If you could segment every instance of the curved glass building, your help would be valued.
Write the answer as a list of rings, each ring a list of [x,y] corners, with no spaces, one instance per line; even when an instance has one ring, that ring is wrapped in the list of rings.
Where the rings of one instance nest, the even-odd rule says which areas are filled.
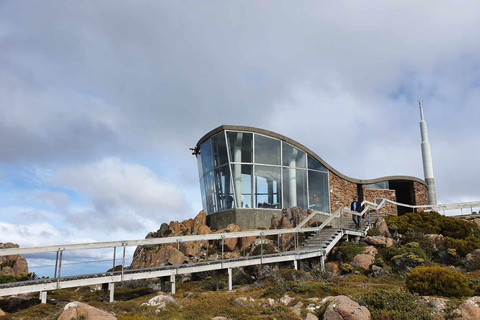
[[[215,229],[222,228],[231,223],[236,223],[244,229],[249,228],[265,227],[269,225],[271,216],[283,208],[297,206],[305,210],[309,209],[332,213],[340,207],[348,207],[354,195],[358,195],[361,200],[366,199],[370,201],[382,198],[387,198],[407,204],[426,204],[426,186],[424,181],[418,178],[403,176],[393,176],[367,180],[360,180],[345,176],[334,169],[309,149],[295,141],[271,131],[250,127],[224,125],[213,130],[201,138],[194,149],[194,153],[197,157],[203,208],[207,213],[207,223]]]

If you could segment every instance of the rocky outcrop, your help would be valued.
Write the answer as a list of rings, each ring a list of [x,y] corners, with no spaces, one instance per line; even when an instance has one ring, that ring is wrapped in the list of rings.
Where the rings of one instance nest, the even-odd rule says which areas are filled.
[[[432,314],[440,314],[445,313],[445,311],[447,307],[450,300],[443,298],[439,298],[431,296],[421,296],[418,300],[419,303],[424,305],[432,310]]]
[[[375,260],[375,257],[378,252],[374,247],[367,247],[364,251],[364,253],[356,255],[353,259],[352,263],[350,264],[354,267],[359,267],[368,270]]]
[[[435,248],[438,249],[438,248],[443,246],[444,242],[444,236],[440,234],[427,234],[427,236],[431,239],[434,244]]]
[[[468,261],[472,261],[478,259],[480,256],[480,249],[477,249],[472,252],[466,255],[466,260]]]
[[[345,296],[341,295],[342,296],[337,296],[330,300],[330,302],[325,312],[323,319],[326,320],[367,320],[372,319],[369,310],[365,307],[361,306],[356,302]]]
[[[171,246],[163,246],[157,252],[146,250],[141,250],[139,254],[135,255],[131,265],[131,269],[145,268],[161,266],[170,265],[177,265],[177,257],[178,259],[178,264],[182,264],[187,261],[187,257],[181,252],[180,252],[175,248]]]
[[[235,250],[238,242],[238,238],[229,238],[224,240],[224,249],[231,252]],[[233,232],[237,232],[241,231],[241,228],[238,226],[234,224],[231,224],[227,226],[225,230],[228,233]]]
[[[28,274],[28,266],[27,262],[25,258],[18,255],[10,255],[8,256],[0,256],[0,275],[7,275],[16,276],[22,274]],[[0,243],[0,249],[20,248],[18,244],[7,242],[9,243]]]
[[[158,295],[152,298],[147,302],[142,304],[141,306],[156,306],[157,310],[164,309],[168,303],[176,303],[174,298],[171,296],[163,292],[159,292]]]
[[[58,320],[69,320],[73,319],[75,320],[79,319],[90,320],[112,320],[117,319],[115,316],[109,313],[80,302],[75,301],[70,303],[69,303],[64,307],[64,311],[62,313],[58,318]]]
[[[458,308],[454,310],[452,314],[455,318],[457,320],[473,320],[480,319],[480,298],[479,296],[475,296],[468,299],[461,304]]]
[[[381,236],[368,236],[363,239],[364,242],[371,245],[382,248],[388,247],[392,247],[393,245],[393,240],[392,238],[388,238],[380,235]]]
[[[391,235],[386,222],[384,218],[382,217],[380,218],[379,218],[376,224],[382,236],[383,235],[385,237],[391,238]]]
[[[329,272],[330,272],[335,275],[339,273],[340,267],[340,261],[335,261],[331,262],[327,262],[325,265],[325,269]]]

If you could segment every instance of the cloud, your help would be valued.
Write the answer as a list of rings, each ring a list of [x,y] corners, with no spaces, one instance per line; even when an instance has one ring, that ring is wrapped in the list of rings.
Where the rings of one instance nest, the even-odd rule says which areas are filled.
[[[52,178],[51,182],[58,187],[72,190],[89,198],[92,203],[92,209],[72,210],[68,218],[69,222],[79,228],[103,228],[107,227],[112,229],[121,228],[131,231],[149,225],[153,222],[158,224],[180,217],[191,211],[185,196],[173,182],[159,178],[150,169],[137,164],[126,163],[118,158],[107,158],[98,162],[79,166],[60,169]]]

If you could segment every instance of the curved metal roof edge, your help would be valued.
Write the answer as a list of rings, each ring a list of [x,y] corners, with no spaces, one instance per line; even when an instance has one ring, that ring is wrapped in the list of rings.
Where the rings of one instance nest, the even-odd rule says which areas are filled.
[[[343,179],[353,183],[364,184],[368,184],[391,180],[398,181],[403,180],[416,181],[426,186],[426,182],[420,178],[409,176],[388,176],[371,179],[357,179],[344,175],[330,165],[314,152],[305,146],[292,139],[280,134],[268,130],[247,126],[225,125],[221,125],[204,135],[197,143],[196,148],[198,149],[202,143],[212,136],[222,131],[229,130],[251,132],[266,135],[286,142],[304,151],[325,166],[327,169]]]

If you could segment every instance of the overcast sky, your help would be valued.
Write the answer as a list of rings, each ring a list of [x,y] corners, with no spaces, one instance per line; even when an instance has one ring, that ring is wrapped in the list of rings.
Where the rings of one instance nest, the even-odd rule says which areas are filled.
[[[161,223],[193,217],[202,209],[196,161],[189,150],[205,133],[222,124],[243,125],[264,128],[287,136],[307,146],[340,172],[355,178],[373,178],[386,175],[409,175],[423,178],[420,143],[418,100],[422,100],[431,143],[438,201],[442,203],[480,200],[480,4],[475,1],[208,1],[4,1],[0,2],[0,242],[10,241],[26,246],[92,241],[144,238],[148,232],[157,230]]]

